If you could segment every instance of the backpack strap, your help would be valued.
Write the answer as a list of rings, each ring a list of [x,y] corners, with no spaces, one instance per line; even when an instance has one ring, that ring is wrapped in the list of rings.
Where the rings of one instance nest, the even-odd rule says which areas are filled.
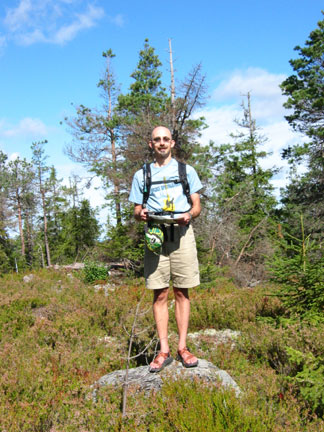
[[[179,181],[182,186],[184,195],[186,196],[188,202],[192,207],[192,201],[190,195],[190,190],[189,183],[187,177],[186,164],[177,160],[178,165],[178,169]],[[143,196],[143,201],[142,205],[145,207],[149,198],[152,181],[150,163],[145,163],[143,166],[144,185]],[[167,182],[167,183],[172,182],[176,182],[178,181],[168,180],[167,181],[163,180],[164,181],[157,181],[153,184],[161,184]]]
[[[187,175],[186,168],[186,164],[182,162],[178,161],[178,166],[179,178],[182,185],[184,195],[188,198],[187,199],[188,203],[192,206],[192,201],[190,195],[190,189],[188,180]]]
[[[151,176],[151,172],[150,163],[145,163],[143,166],[144,185],[143,196],[143,203],[142,201],[143,208],[146,207],[147,202],[150,194],[151,185],[152,181]]]

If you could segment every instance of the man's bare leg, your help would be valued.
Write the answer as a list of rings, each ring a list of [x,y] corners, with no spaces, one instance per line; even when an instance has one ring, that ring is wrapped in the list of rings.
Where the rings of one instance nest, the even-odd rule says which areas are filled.
[[[169,353],[168,336],[168,322],[169,316],[167,300],[168,300],[168,293],[169,289],[167,286],[166,288],[154,290],[153,307],[153,311],[154,317],[156,324],[158,335],[160,342],[160,351],[164,353]],[[160,367],[163,360],[160,357],[160,360],[157,364],[154,360],[150,364],[151,367],[156,368]]]
[[[188,327],[189,323],[190,307],[190,302],[189,298],[188,289],[174,287],[175,303],[175,316],[177,324],[179,336],[178,349],[179,351],[186,347],[186,343]],[[195,356],[189,355],[184,354],[184,359],[186,363],[192,364],[198,361]]]

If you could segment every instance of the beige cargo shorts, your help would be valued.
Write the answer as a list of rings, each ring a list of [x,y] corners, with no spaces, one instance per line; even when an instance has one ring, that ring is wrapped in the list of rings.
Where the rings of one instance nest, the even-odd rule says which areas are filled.
[[[146,281],[146,287],[149,289],[159,289],[169,287],[170,279],[172,279],[173,287],[180,288],[192,288],[198,286],[200,282],[199,273],[199,268],[195,238],[192,226],[184,226],[174,225],[174,241],[171,241],[171,227],[166,225],[168,239],[164,242],[161,255],[156,255],[145,247],[144,270],[144,274]]]

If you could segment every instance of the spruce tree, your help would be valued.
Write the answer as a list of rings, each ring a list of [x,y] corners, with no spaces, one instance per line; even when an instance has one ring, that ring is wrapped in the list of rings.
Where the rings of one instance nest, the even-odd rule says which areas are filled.
[[[69,209],[63,214],[61,216],[61,223],[62,229],[60,233],[60,257],[61,261],[65,259],[69,261],[82,260],[85,253],[95,246],[97,240],[100,232],[98,222],[96,219],[94,210],[92,209],[88,200],[82,200],[79,206],[75,206]]]
[[[305,138],[301,139],[301,143],[283,150],[283,156],[291,165],[291,182],[283,193],[284,215],[287,228],[293,235],[298,236],[300,214],[304,215],[305,231],[321,242],[323,241],[324,199],[324,79],[324,65],[323,61],[324,51],[324,20],[318,22],[318,27],[311,32],[303,47],[299,46],[294,47],[298,54],[298,58],[289,61],[294,73],[281,83],[282,93],[288,97],[284,106],[290,110],[286,118],[289,123],[295,130],[304,134]],[[298,175],[298,164],[302,164],[307,171]]]
[[[51,258],[53,262],[59,262],[61,258],[60,254],[61,244],[60,246],[61,236],[61,232],[65,229],[62,225],[62,220],[69,206],[68,201],[64,195],[62,183],[62,179],[57,179],[57,172],[54,166],[49,167],[49,174],[45,183],[46,195],[47,225],[48,229],[47,231],[49,244],[51,245]]]
[[[220,265],[227,264],[237,267],[239,263],[245,263],[252,275],[251,268],[260,277],[264,269],[264,255],[271,252],[271,232],[273,224],[272,219],[276,203],[273,193],[273,189],[270,180],[277,171],[275,168],[269,169],[262,168],[261,161],[269,155],[261,146],[266,140],[260,133],[251,112],[250,94],[247,94],[247,103],[242,103],[243,117],[237,124],[240,130],[232,135],[234,143],[217,146],[211,144],[209,161],[212,174],[208,181],[207,192],[210,198],[206,203],[207,211],[207,227],[211,232],[209,238],[211,250],[216,254],[216,259]]]

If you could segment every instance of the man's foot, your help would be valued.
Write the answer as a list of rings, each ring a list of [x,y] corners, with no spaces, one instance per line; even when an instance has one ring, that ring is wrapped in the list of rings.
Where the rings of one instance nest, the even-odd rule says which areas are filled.
[[[181,361],[182,365],[187,368],[196,367],[198,364],[198,359],[192,354],[191,354],[187,347],[177,351],[177,360],[180,361]]]
[[[150,363],[149,372],[154,373],[159,372],[165,367],[171,363],[172,363],[173,359],[170,355],[170,353],[167,353],[159,352],[152,362]]]

